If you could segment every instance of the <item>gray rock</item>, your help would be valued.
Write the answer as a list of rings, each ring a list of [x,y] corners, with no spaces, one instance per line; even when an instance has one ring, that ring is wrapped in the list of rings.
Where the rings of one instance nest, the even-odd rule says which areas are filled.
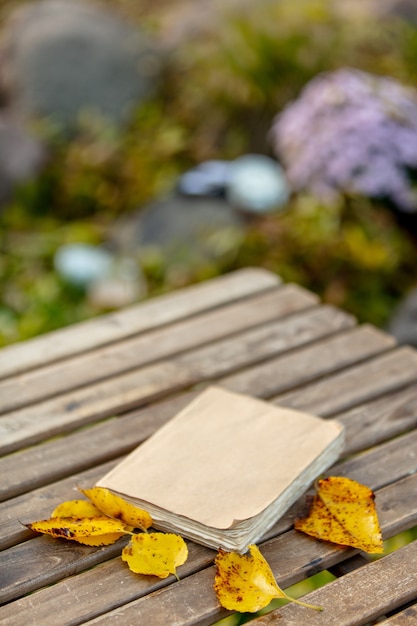
[[[34,178],[40,171],[46,159],[46,151],[43,145],[22,126],[5,114],[3,113],[0,117],[0,206],[6,204],[11,198],[16,187],[22,183]]]
[[[73,128],[83,113],[98,115],[116,125],[122,125],[127,121],[134,107],[151,92],[160,68],[160,59],[144,33],[105,10],[79,0],[41,0],[27,5],[15,11],[5,25],[4,30],[0,75],[3,91],[8,94],[11,105],[25,116],[49,118],[64,130]]]
[[[134,259],[126,257],[115,258],[112,266],[110,275],[101,278],[88,285],[87,292],[87,297],[90,304],[96,308],[104,310],[122,308],[146,297],[147,293],[147,286],[146,279],[139,265]]]
[[[127,220],[116,228],[114,235],[117,247],[130,252],[137,250],[158,249],[169,255],[176,255],[179,251],[184,258],[195,258],[214,257],[227,251],[228,246],[233,247],[242,234],[244,227],[243,219],[223,200],[219,199],[183,197],[174,195],[154,202],[138,212],[136,216]]]
[[[399,344],[405,344],[417,346],[417,289],[413,289],[398,306],[389,321],[387,330],[395,337]]]

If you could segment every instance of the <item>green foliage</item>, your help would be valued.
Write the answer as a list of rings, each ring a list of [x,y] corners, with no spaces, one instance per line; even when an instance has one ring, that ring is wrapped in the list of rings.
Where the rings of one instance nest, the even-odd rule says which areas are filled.
[[[267,133],[274,115],[299,94],[306,83],[319,72],[350,65],[377,74],[388,74],[406,84],[417,86],[415,71],[417,31],[412,25],[392,18],[376,20],[368,11],[366,3],[331,3],[326,0],[281,0],[277,2],[249,2],[236,11],[221,9],[212,28],[203,29],[170,53],[159,91],[139,108],[128,129],[118,133],[98,119],[81,119],[78,135],[67,141],[52,128],[40,128],[50,147],[50,162],[36,181],[23,187],[0,216],[0,346],[93,316],[99,312],[85,299],[85,294],[61,282],[53,270],[53,255],[60,244],[79,241],[100,244],[108,238],[118,217],[125,216],[174,187],[178,175],[192,165],[208,158],[233,158],[247,151],[269,152]],[[189,283],[200,281],[248,264],[265,267],[318,293],[326,300],[350,310],[361,319],[383,325],[396,302],[415,281],[416,251],[413,239],[399,227],[388,210],[359,198],[341,199],[332,206],[323,206],[313,198],[294,197],[285,213],[252,220],[242,241],[216,241],[217,252],[210,259],[196,263],[155,250],[140,259],[151,296]],[[146,21],[158,35],[157,17],[163,14],[163,6],[156,11],[151,3],[120,0],[113,4],[134,21]],[[0,19],[19,1],[7,0],[0,14]]]
[[[339,203],[326,206],[309,197],[299,197],[294,200],[286,213],[279,217],[273,216],[262,219],[256,229],[250,231],[235,263],[239,266],[252,265],[262,265],[277,273],[286,281],[292,281],[305,286],[321,296],[326,301],[342,307],[353,313],[360,321],[368,321],[380,326],[385,324],[394,305],[415,280],[415,265],[417,261],[417,251],[408,234],[399,229],[392,215],[383,207],[374,205],[363,199],[341,199]]]
[[[225,10],[220,28],[214,28],[212,33],[181,47],[175,60],[182,68],[184,82],[178,96],[180,109],[192,103],[195,112],[199,111],[205,127],[204,137],[210,136],[212,145],[232,155],[248,150],[269,151],[267,133],[274,115],[298,95],[307,82],[320,72],[331,71],[344,66],[356,67],[377,74],[388,74],[408,84],[416,84],[415,67],[415,52],[417,45],[417,32],[415,27],[392,17],[378,20],[365,3],[363,8],[320,0],[282,0],[278,2],[246,3],[237,12]]]

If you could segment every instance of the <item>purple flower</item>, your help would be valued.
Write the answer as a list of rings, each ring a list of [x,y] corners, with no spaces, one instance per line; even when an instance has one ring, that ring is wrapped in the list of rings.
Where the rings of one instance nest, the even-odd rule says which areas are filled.
[[[401,85],[391,78],[374,76],[358,70],[346,68],[332,73],[320,74],[307,85],[297,100],[289,105],[275,118],[271,130],[271,136],[276,155],[283,165],[293,192],[304,191],[326,200],[342,192],[359,194],[374,198],[386,198],[402,211],[417,212],[417,194],[412,185],[411,174],[417,172],[417,92]]]

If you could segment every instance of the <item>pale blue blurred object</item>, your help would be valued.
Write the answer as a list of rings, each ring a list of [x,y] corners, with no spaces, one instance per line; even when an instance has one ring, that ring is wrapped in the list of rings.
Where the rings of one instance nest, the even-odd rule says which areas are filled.
[[[275,211],[284,207],[289,199],[289,190],[283,170],[275,160],[264,155],[259,154],[248,154],[237,159],[232,163],[226,192],[226,196],[231,205],[240,210],[257,214]]]
[[[85,288],[94,282],[102,279],[110,275],[112,266],[113,258],[109,252],[101,248],[86,244],[68,244],[59,248],[55,255],[54,262],[55,269],[62,278],[72,285]]]
[[[223,195],[229,178],[231,166],[231,162],[220,160],[210,160],[202,163],[182,175],[178,182],[178,189],[181,194],[192,196],[219,196]]]

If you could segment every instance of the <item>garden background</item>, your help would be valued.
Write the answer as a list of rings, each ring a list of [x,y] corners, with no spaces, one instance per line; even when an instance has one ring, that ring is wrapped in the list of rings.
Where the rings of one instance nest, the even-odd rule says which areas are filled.
[[[48,146],[48,157],[37,175],[15,187],[0,209],[0,345],[7,345],[109,311],[119,303],[90,298],[84,286],[71,284],[56,269],[56,253],[64,244],[87,243],[129,258],[131,276],[138,284],[124,305],[243,267],[252,265],[266,268],[319,294],[322,298],[355,314],[359,320],[385,327],[399,302],[417,284],[416,221],[413,213],[400,212],[389,201],[343,192],[328,203],[308,192],[293,193],[284,208],[264,214],[241,215],[245,228],[211,233],[202,255],[186,245],[173,250],[157,245],[146,248],[125,243],[123,235],[153,201],[170,196],[184,173],[206,160],[233,160],[249,152],[275,157],[270,131],[275,116],[299,96],[307,83],[322,72],[332,72],[341,68],[356,68],[377,76],[389,76],[402,84],[417,89],[417,11],[412,2],[291,0],[188,1],[104,0],[96,5],[119,16],[150,36],[160,61],[160,73],[151,91],[138,104],[126,124],[117,128],[101,117],[80,117],[80,125],[68,135],[47,120],[28,119],[29,128]],[[0,12],[0,41],[17,6],[36,3],[4,0]],[[0,93],[1,103],[8,109],[8,94]],[[175,224],[175,206],[170,219]],[[409,171],[412,186],[414,172]]]

